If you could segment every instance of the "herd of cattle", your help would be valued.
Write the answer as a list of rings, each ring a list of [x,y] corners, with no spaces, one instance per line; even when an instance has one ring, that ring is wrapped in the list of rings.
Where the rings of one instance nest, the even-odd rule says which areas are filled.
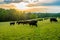
[[[37,24],[38,20],[27,20],[23,21],[17,21],[16,24],[19,24],[17,25],[21,24],[25,25],[23,24],[28,24],[34,26],[38,27],[37,26]],[[55,18],[50,18],[50,22],[57,22],[59,21]],[[10,21],[10,25],[14,25],[15,23],[13,20],[11,23]]]
[[[21,24],[25,25],[23,24],[28,24],[33,26],[33,25],[37,27],[37,22],[39,21],[35,20],[28,20],[24,21],[17,21],[16,24],[19,24],[17,25]],[[14,20],[13,22],[10,22],[10,25],[14,25],[15,24]]]

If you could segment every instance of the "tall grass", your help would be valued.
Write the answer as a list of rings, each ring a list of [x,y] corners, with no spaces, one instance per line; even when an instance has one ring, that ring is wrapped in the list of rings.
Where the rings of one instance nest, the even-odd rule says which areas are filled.
[[[26,25],[21,24],[19,25],[16,24],[11,26],[10,27],[9,22],[0,22],[0,40],[60,40],[60,19],[59,21],[55,23],[56,22],[51,23],[49,22],[49,18],[48,20],[40,21],[36,24],[38,24],[38,27]]]

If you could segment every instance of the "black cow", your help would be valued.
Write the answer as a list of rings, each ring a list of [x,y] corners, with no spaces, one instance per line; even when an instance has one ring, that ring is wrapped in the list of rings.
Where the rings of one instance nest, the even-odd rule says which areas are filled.
[[[14,22],[10,22],[10,25],[14,25],[16,23]]]
[[[20,24],[26,24],[26,21],[17,21],[16,23],[19,25]]]
[[[18,21],[16,22],[18,25],[22,23],[21,21]]]
[[[19,26],[19,24],[24,24],[22,25],[27,24],[29,23],[26,21],[18,21],[16,22]]]
[[[31,20],[29,23],[29,25],[36,26],[37,28],[37,20]]]
[[[28,21],[24,21],[22,22],[23,26],[24,24],[28,24],[30,22]]]
[[[50,22],[56,22],[59,21],[55,18],[50,18]]]

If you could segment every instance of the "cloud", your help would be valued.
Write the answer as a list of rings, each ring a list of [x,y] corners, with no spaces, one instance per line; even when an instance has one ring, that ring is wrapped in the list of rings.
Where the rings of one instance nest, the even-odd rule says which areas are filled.
[[[52,3],[58,1],[56,0],[39,0],[40,3]]]
[[[0,0],[0,2],[3,2],[5,0]]]
[[[33,0],[33,2],[30,1],[30,2],[27,0],[29,3],[28,5],[31,6],[29,5],[33,6],[37,6],[44,5],[48,5],[56,2],[58,0],[34,0],[36,1]]]
[[[60,6],[60,0],[57,0],[51,3],[43,3],[42,5],[38,4],[41,6]]]
[[[24,0],[27,1],[30,3],[52,3],[58,1],[56,0]]]

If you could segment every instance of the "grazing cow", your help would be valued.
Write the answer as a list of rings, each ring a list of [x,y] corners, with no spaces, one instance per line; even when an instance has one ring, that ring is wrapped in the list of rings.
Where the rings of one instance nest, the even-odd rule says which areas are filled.
[[[30,22],[26,21],[24,21],[22,22],[23,26],[24,24],[28,24]]]
[[[10,25],[14,25],[16,23],[14,22],[10,22]]]
[[[36,26],[37,28],[37,20],[31,20],[29,23],[29,25]]]
[[[26,21],[17,21],[16,23],[19,25],[20,24],[26,24]]]
[[[16,22],[18,25],[22,23],[21,21],[18,21]]]
[[[59,21],[55,18],[50,18],[50,22],[56,22]]]

